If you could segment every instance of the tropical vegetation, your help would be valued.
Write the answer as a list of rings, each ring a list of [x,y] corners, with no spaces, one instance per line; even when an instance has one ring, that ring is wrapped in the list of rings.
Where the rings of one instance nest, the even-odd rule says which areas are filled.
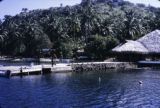
[[[72,58],[77,49],[84,49],[87,54],[93,58],[100,59],[104,59],[109,51],[115,46],[128,40],[134,40],[156,29],[160,29],[160,9],[150,6],[146,6],[142,4],[134,4],[127,1],[119,0],[82,0],[81,4],[70,6],[51,7],[51,8],[43,10],[42,9],[32,10],[29,11],[27,8],[23,8],[20,13],[14,16],[9,15],[5,15],[3,20],[0,20],[0,51],[2,55],[22,56],[29,57],[33,56],[38,55],[41,49],[51,48],[56,50],[57,57]]]

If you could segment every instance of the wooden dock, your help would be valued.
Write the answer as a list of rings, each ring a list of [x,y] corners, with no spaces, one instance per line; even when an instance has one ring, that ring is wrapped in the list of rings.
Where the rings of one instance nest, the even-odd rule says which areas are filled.
[[[141,68],[147,67],[150,68],[160,68],[160,61],[139,61],[138,63],[138,67]]]
[[[73,70],[70,64],[65,66],[61,65],[54,67],[51,68],[51,72],[55,72],[53,73],[60,72],[69,72],[73,71]]]
[[[24,75],[39,74],[43,74],[55,72],[61,72],[72,71],[72,70],[71,66],[63,64],[56,64],[58,65],[54,65],[53,67],[50,65],[43,65],[27,66],[8,66],[0,67],[0,76],[1,76],[9,77],[19,75]]]

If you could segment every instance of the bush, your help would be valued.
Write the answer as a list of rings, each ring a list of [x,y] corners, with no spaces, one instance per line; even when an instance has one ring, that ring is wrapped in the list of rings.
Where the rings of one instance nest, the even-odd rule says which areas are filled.
[[[95,36],[92,37],[94,38],[90,38],[85,48],[85,52],[87,52],[87,54],[91,57],[95,59],[101,59],[101,60],[106,58],[108,52],[118,44],[118,43],[117,39],[113,38],[112,36],[108,36],[104,37],[99,35],[95,35]]]

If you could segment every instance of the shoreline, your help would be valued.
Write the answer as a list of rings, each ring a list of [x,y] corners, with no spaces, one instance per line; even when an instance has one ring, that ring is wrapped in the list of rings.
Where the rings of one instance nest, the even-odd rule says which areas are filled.
[[[27,66],[28,65],[16,66],[12,66],[14,65],[8,66],[1,66],[0,71],[0,76],[6,76],[8,77],[18,75],[23,75],[38,74],[55,73],[60,72],[58,73],[71,72],[84,72],[96,70],[98,71],[102,70],[113,69],[126,69],[133,68],[134,66],[133,64],[125,62],[84,62],[86,63],[82,62],[84,63],[62,63],[56,64],[52,66],[51,64],[46,65],[46,64],[37,65],[33,65]]]
[[[69,62],[70,59],[63,59],[64,61],[64,63],[60,63],[61,60],[60,59],[56,59],[54,60],[58,62],[52,66],[51,59],[49,58],[40,58],[40,62],[39,60],[38,64],[35,58],[6,58],[0,58],[0,76],[8,76],[23,75],[38,74],[53,73],[62,72],[60,73],[71,72],[80,72],[95,71],[102,71],[110,69],[131,69],[158,69],[160,66],[160,62],[155,63],[156,65],[155,66],[153,61],[149,62],[144,61],[138,62],[104,62],[106,61],[100,62]],[[145,66],[146,64],[146,68]],[[158,66],[157,64],[158,63]]]

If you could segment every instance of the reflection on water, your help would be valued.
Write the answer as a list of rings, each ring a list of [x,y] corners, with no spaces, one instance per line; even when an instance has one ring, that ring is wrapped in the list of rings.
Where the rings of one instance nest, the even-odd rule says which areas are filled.
[[[88,108],[92,107],[97,108],[116,108],[114,107],[121,108],[134,108],[141,107],[148,108],[152,107],[154,108],[159,107],[160,103],[160,75],[159,70],[135,70],[115,71],[111,70],[106,72],[98,72],[76,73],[59,73],[47,75],[31,76],[26,76],[22,78],[18,77],[13,77],[9,79],[4,78],[0,78],[0,106],[3,108],[50,108],[56,107],[61,108],[68,108],[73,107],[84,108]],[[139,81],[143,81],[143,84],[139,84]]]

